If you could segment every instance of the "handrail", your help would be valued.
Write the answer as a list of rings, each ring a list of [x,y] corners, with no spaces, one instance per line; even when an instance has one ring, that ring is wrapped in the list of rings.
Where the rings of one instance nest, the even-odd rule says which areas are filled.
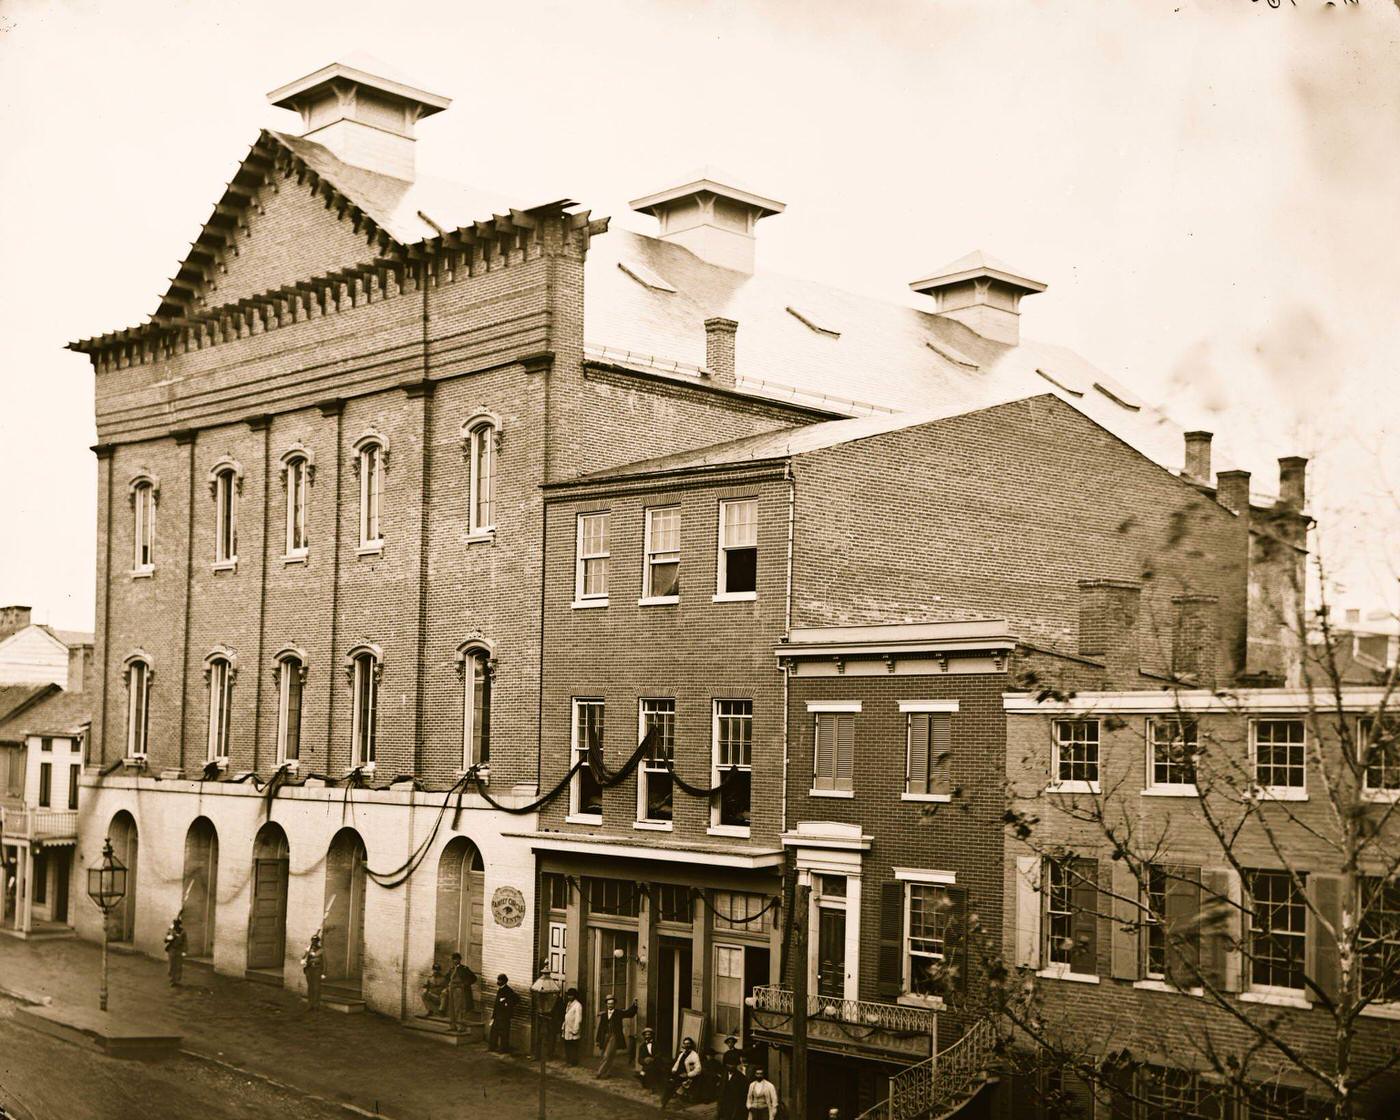
[[[808,994],[808,1017],[814,1019],[823,1019],[913,1034],[932,1033],[937,1017],[936,1013],[927,1009],[894,1004]],[[753,989],[753,1005],[757,1010],[791,1014],[794,1006],[794,993],[789,989],[773,985],[759,985]]]
[[[894,1075],[890,1080],[889,1097],[861,1114],[855,1120],[926,1120],[944,1113],[969,1096],[986,1080],[995,1048],[996,1033],[991,1020],[984,1019],[976,1023],[956,1042],[945,1050]]]
[[[77,811],[71,810],[22,808],[6,808],[3,815],[3,834],[18,838],[39,839],[46,838],[63,839],[77,837]]]

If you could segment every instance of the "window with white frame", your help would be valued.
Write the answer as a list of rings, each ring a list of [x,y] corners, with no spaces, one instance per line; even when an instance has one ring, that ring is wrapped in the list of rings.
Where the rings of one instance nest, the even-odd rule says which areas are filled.
[[[1165,922],[1167,911],[1167,873],[1161,865],[1151,864],[1146,869],[1145,909],[1143,915],[1145,951],[1144,974],[1147,979],[1165,980],[1167,972],[1167,940]]]
[[[353,655],[351,663],[352,706],[352,765],[356,768],[372,767],[376,760],[379,679],[381,672],[381,662],[372,650],[360,650]]]
[[[231,661],[226,656],[211,656],[206,662],[209,696],[207,748],[207,760],[212,762],[228,760],[229,746],[233,671]]]
[[[139,571],[148,571],[154,568],[155,512],[155,488],[150,480],[140,480],[132,487],[134,552],[133,559],[133,569]]]
[[[127,757],[134,759],[144,758],[147,753],[151,672],[150,664],[142,659],[131,659],[127,666],[128,711],[127,716]]]
[[[1282,719],[1261,719],[1252,721],[1251,730],[1256,780],[1259,786],[1269,790],[1303,791],[1306,787],[1305,768],[1306,732],[1304,720],[1296,718]]]
[[[673,780],[669,766],[673,758],[675,735],[676,707],[674,699],[641,699],[639,707],[639,731],[643,742],[650,733],[653,738],[638,770],[638,817],[642,822],[670,824],[673,819]]]
[[[715,948],[715,999],[714,1033],[724,1036],[741,1034],[743,1025],[744,995],[744,950],[742,946],[717,944]]]
[[[492,680],[491,663],[488,652],[481,649],[467,649],[463,658],[464,705],[463,764],[465,769],[488,764],[490,755],[490,733]]]
[[[1097,883],[1098,865],[1096,859],[1072,858],[1045,860],[1045,879],[1043,893],[1043,917],[1044,959],[1049,969],[1080,975],[1097,975],[1097,919],[1100,908]]]
[[[716,700],[713,707],[714,781],[720,788],[712,807],[712,823],[722,827],[746,829],[750,827],[751,811],[753,710],[752,700]]]
[[[289,653],[279,657],[277,664],[278,682],[278,763],[294,763],[299,761],[302,720],[304,679],[306,670],[305,662],[298,655]]]
[[[815,713],[813,791],[851,792],[853,787],[855,713],[847,711],[819,711]]]
[[[719,503],[719,550],[717,570],[717,597],[751,597],[756,594],[758,550],[758,503],[756,499],[733,500]]]
[[[961,978],[956,973],[965,966],[959,950],[961,945],[961,925],[964,920],[965,892],[960,888],[935,884],[908,882],[906,888],[904,991],[914,995],[943,996],[957,986]]]
[[[487,533],[495,527],[496,445],[497,429],[490,420],[482,420],[472,426],[468,432],[469,490],[469,531],[473,533]]]
[[[570,816],[596,819],[601,822],[603,807],[603,792],[601,784],[590,763],[590,749],[596,749],[600,758],[603,750],[605,705],[603,700],[574,698],[573,702],[572,735],[572,757],[577,768],[572,782]]]
[[[653,600],[678,598],[679,588],[681,511],[679,506],[646,509],[645,520],[646,554],[644,568],[643,598]]]
[[[1373,717],[1363,717],[1358,722],[1357,739],[1363,773],[1364,789],[1368,792],[1381,792],[1400,795],[1400,730],[1393,719],[1378,720]]]
[[[608,600],[609,526],[609,515],[607,511],[579,514],[577,522],[575,601],[602,603]]]
[[[809,951],[815,971],[816,991],[818,995],[833,998],[844,998],[847,972],[847,876],[838,874],[813,874],[812,896],[816,906],[817,927],[815,938],[809,938]]]
[[[360,489],[359,526],[360,544],[361,549],[373,549],[382,545],[381,501],[384,466],[384,446],[378,439],[368,438],[360,441],[357,448],[357,460]]]
[[[285,459],[286,500],[285,523],[285,554],[289,557],[305,556],[308,551],[307,522],[309,463],[306,455],[294,455]]]
[[[917,796],[951,795],[951,714],[947,712],[909,712],[907,716],[906,769],[905,794]]]
[[[233,467],[226,467],[215,472],[213,483],[215,507],[215,564],[233,564],[237,558],[237,473]]]
[[[1258,870],[1249,873],[1248,880],[1251,908],[1248,944],[1250,988],[1301,992],[1305,987],[1304,975],[1307,921],[1307,906],[1300,879],[1288,871]]]
[[[1093,789],[1099,781],[1099,721],[1094,719],[1079,720],[1055,720],[1055,753],[1053,773],[1055,785],[1072,788]]]
[[[1361,996],[1380,1003],[1400,1004],[1400,882],[1389,881],[1378,876],[1363,876],[1360,883],[1361,905],[1358,948],[1361,961]]]
[[[1152,719],[1148,725],[1149,742],[1151,746],[1150,787],[1157,788],[1188,790],[1196,787],[1196,765],[1198,746],[1198,729],[1195,721],[1187,719]]]

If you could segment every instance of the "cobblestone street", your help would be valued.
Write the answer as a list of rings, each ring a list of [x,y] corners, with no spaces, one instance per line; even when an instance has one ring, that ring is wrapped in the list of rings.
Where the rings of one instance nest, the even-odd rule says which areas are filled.
[[[455,1049],[409,1033],[397,1023],[377,1015],[310,1014],[292,993],[187,967],[185,986],[170,990],[161,963],[141,956],[112,954],[110,1010],[182,1032],[187,1056],[165,1063],[122,1062],[36,1033],[14,1022],[15,999],[0,999],[0,1102],[22,1120],[123,1120],[156,1116],[242,1120],[266,1116],[314,1120],[349,1114],[342,1106],[399,1120],[442,1120],[490,1115],[493,1120],[514,1120],[537,1116],[537,1067],[521,1058],[501,1058],[476,1045]],[[99,966],[98,947],[79,941],[28,943],[0,937],[0,990],[66,1004],[96,1003]],[[579,1070],[565,1072],[551,1066],[549,1114],[577,1120],[648,1118],[658,1111],[621,1075],[614,1080],[618,1095],[581,1082],[592,1078]]]

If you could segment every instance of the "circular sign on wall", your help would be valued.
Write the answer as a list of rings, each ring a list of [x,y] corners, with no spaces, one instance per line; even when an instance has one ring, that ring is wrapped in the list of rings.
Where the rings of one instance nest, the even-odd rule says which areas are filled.
[[[492,900],[492,913],[498,925],[508,928],[514,928],[521,925],[525,912],[525,900],[521,891],[513,886],[500,886],[494,892]]]

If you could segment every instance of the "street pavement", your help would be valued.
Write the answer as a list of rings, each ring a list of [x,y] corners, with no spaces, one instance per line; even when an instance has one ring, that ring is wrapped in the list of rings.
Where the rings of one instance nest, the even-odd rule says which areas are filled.
[[[357,1112],[403,1120],[454,1120],[490,1116],[491,1120],[524,1120],[537,1116],[538,1064],[488,1053],[480,1044],[456,1048],[411,1033],[394,1020],[372,1014],[344,1015],[326,1011],[308,1012],[296,994],[186,966],[184,986],[169,988],[163,963],[129,953],[111,955],[109,1009],[183,1034],[183,1048],[210,1060],[184,1057],[163,1063],[124,1062],[38,1034],[13,1021],[14,1001],[0,999],[0,1101],[22,1120],[132,1120],[149,1117],[239,1120],[270,1116],[292,1120],[317,1120]],[[62,1004],[96,1006],[100,954],[97,946],[74,940],[31,943],[0,936],[0,989]],[[565,1070],[555,1063],[549,1081],[549,1116],[574,1120],[638,1120],[657,1116],[657,1107],[621,1073],[606,1091],[581,1070]]]

